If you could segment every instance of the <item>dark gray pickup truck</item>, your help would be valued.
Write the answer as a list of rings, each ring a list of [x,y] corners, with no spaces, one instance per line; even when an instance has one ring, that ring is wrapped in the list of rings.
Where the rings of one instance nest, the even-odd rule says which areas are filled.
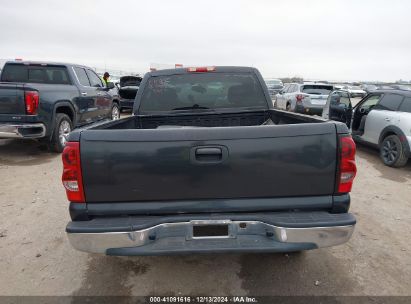
[[[105,87],[102,81],[92,69],[85,66],[61,63],[41,62],[21,61],[17,62],[7,62],[2,71],[0,79],[0,138],[25,138],[38,139],[48,144],[53,151],[62,152],[68,135],[73,128],[109,118],[115,118],[114,113],[119,113],[119,106],[108,93],[109,87]],[[111,83],[111,88],[115,87]]]
[[[290,252],[337,245],[348,241],[356,223],[354,216],[348,212],[350,201],[349,193],[356,173],[355,158],[355,146],[345,124],[274,109],[266,86],[259,72],[255,68],[239,67],[205,67],[157,71],[146,74],[136,96],[133,116],[115,121],[72,132],[63,154],[64,171],[62,178],[70,205],[71,222],[65,228],[72,246],[78,250],[113,255],[164,255],[182,253],[235,252]]]

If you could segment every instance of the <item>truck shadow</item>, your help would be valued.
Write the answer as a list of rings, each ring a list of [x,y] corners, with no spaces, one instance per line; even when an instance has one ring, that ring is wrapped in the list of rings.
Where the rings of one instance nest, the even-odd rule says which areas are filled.
[[[128,296],[178,296],[191,295],[216,296],[223,295],[241,296],[250,295],[254,296],[271,295],[327,295],[350,294],[355,283],[349,275],[350,270],[348,266],[326,250],[315,250],[311,252],[283,254],[218,254],[148,257],[111,257],[96,255],[90,255],[88,266],[84,273],[82,287],[74,292],[72,296],[100,296],[105,295]]]
[[[344,295],[352,293],[356,284],[350,274],[350,267],[342,261],[330,253],[331,248],[296,253],[284,254],[243,255],[241,259],[241,270],[238,276],[243,280],[242,287],[247,291],[249,295],[254,295],[267,296],[271,295],[282,296],[305,295],[327,296],[332,295]]]
[[[0,165],[11,166],[29,166],[42,164],[50,161],[54,158],[59,156],[59,154],[53,153],[48,152],[47,148],[43,145],[37,141],[33,140],[24,140],[4,139],[0,139]]]

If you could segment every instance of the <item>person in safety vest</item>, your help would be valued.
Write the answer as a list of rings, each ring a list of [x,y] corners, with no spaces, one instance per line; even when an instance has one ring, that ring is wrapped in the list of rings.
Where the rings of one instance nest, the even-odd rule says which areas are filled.
[[[109,81],[110,74],[107,72],[105,72],[102,79],[104,83],[104,84],[107,88],[107,85]]]

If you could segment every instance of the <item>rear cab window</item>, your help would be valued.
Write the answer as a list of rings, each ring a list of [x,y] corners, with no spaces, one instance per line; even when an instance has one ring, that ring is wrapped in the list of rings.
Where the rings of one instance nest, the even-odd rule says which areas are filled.
[[[201,109],[205,110],[210,109],[255,108],[262,108],[267,109],[268,105],[261,85],[256,76],[252,73],[230,73],[191,73],[174,75],[158,76],[151,76],[145,86],[140,107],[140,111],[145,112],[186,110]]]
[[[56,84],[63,84],[67,85],[71,83],[67,70],[66,66],[35,64],[6,64],[2,72],[1,77],[1,82],[14,82],[33,83]]]

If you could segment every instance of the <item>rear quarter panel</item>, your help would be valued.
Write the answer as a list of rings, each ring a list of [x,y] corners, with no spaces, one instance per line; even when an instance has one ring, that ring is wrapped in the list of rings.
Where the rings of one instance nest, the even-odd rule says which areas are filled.
[[[77,103],[76,105],[76,100],[79,96],[79,92],[78,88],[74,85],[38,84],[26,84],[27,87],[35,89],[39,91],[40,99],[39,109],[37,117],[37,120],[46,124],[47,129],[46,136],[51,136],[54,123],[53,123],[55,115],[56,108],[60,105],[71,105],[74,111],[74,124],[76,124],[76,113],[79,113],[79,109]]]
[[[397,112],[398,120],[397,126],[403,131],[406,136],[411,137],[411,113],[401,112]]]
[[[8,83],[0,83],[0,121],[10,119],[10,114],[15,115],[21,114],[21,115],[25,113],[24,92],[24,87],[22,84]]]
[[[398,112],[391,111],[385,110],[378,110],[374,109],[369,112],[366,119],[364,130],[364,134],[362,135],[362,139],[370,143],[378,145],[379,143],[380,136],[384,128],[390,125],[397,125],[399,121]]]

